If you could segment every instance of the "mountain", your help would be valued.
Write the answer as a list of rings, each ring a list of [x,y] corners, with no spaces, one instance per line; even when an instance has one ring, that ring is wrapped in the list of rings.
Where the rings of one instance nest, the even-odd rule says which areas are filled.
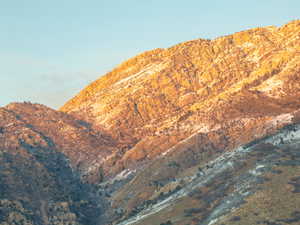
[[[110,158],[109,162],[104,162],[103,167],[107,174],[118,174],[116,178],[125,177],[128,183],[116,189],[112,186],[113,206],[118,213],[121,221],[144,209],[162,193],[176,191],[176,187],[184,185],[174,181],[209,162],[250,142],[274,134],[287,125],[294,123],[299,114],[300,73],[300,21],[293,21],[279,28],[275,27],[256,28],[211,40],[200,39],[183,43],[167,49],[156,49],[137,56],[123,63],[111,72],[93,82],[62,107],[62,111],[108,130],[116,141],[128,147]]]
[[[2,130],[2,134],[0,137],[0,148],[7,149],[11,149],[22,146],[52,148],[58,149],[70,160],[72,167],[82,167],[79,169],[87,173],[91,173],[96,169],[88,166],[86,166],[91,164],[96,165],[117,149],[115,140],[109,135],[100,129],[92,129],[90,124],[84,121],[78,120],[71,116],[61,112],[56,111],[40,104],[22,103],[12,103],[0,109],[0,129]]]
[[[125,146],[123,151],[113,158],[114,162],[109,162],[106,170],[119,172],[130,167],[137,162],[150,160],[168,151],[177,144],[196,134],[202,134],[208,143],[213,143],[215,149],[228,150],[275,131],[282,126],[280,118],[278,124],[275,122],[280,115],[286,114],[283,124],[289,120],[289,115],[300,107],[299,64],[299,49],[300,21],[294,21],[279,28],[273,27],[258,28],[240,32],[213,40],[205,40],[201,39],[183,43],[167,49],[156,49],[137,56],[123,63],[111,72],[92,83],[64,105],[60,110],[76,117],[97,125],[110,132],[117,141]]]
[[[143,53],[127,61],[89,85],[57,111],[40,104],[22,103],[12,103],[0,109],[0,225],[21,224],[124,225],[134,224],[153,225],[213,225],[251,225],[256,224],[277,225],[290,224],[295,225],[300,223],[300,178],[300,19],[279,27],[256,28],[211,40],[200,39],[179,44],[166,49],[157,49]]]
[[[117,200],[122,199],[116,205],[120,206],[128,204],[124,201],[135,196],[136,188],[144,185],[143,192],[137,193],[146,195],[154,185],[156,190],[144,201],[133,209],[130,214],[122,218],[118,225],[154,225],[190,224],[209,225],[213,224],[220,225],[251,225],[255,224],[274,225],[300,224],[300,197],[300,124],[287,126],[274,135],[269,136],[241,146],[229,152],[223,153],[207,162],[205,158],[200,159],[196,165],[187,169],[186,162],[179,161],[181,157],[174,155],[167,158],[161,158],[143,171],[120,192],[113,198]]]
[[[39,104],[23,103],[12,103],[0,109],[0,225],[20,224],[33,225],[60,224],[81,225],[85,224],[96,225],[105,220],[102,216],[106,205],[105,200],[98,196],[95,188],[88,182],[99,182],[103,178],[98,169],[86,166],[86,164],[96,164],[104,158],[115,148],[113,139],[105,133],[91,129],[89,124],[83,121],[77,120],[71,116]]]

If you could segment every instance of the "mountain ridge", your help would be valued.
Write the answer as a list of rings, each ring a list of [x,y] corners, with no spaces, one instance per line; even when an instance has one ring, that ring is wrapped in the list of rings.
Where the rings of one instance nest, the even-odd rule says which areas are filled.
[[[260,120],[265,117],[275,117],[283,113],[289,113],[298,109],[300,102],[297,97],[300,89],[299,82],[299,19],[278,28],[272,27],[256,28],[211,40],[205,40],[201,39],[182,43],[166,49],[157,49],[143,53],[123,63],[114,70],[91,84],[63,106],[61,110],[77,117],[98,125],[109,131],[116,140],[126,146],[123,155],[116,160],[121,166],[117,171],[127,168],[130,161],[141,160],[146,160],[147,156],[154,157],[166,151],[178,142],[183,140],[194,133],[208,130],[227,122],[246,118]]]
[[[53,225],[69,224],[74,225],[139,225],[194,225],[250,225],[257,224],[296,225],[300,222],[299,201],[300,135],[300,19],[279,27],[254,28],[211,40],[199,39],[178,44],[170,48],[148,51],[126,61],[112,71],[89,85],[57,111],[40,104],[24,103],[13,103],[0,108],[0,224]]]

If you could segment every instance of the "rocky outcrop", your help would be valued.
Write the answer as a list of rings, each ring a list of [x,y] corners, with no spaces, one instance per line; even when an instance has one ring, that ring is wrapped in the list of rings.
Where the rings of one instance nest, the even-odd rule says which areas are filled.
[[[130,167],[138,162],[148,161],[167,152],[177,144],[193,135],[201,134],[219,149],[227,150],[275,131],[289,120],[289,114],[300,108],[300,102],[298,97],[300,93],[300,53],[300,20],[289,23],[281,27],[270,27],[256,28],[211,40],[200,39],[179,44],[167,49],[156,49],[137,56],[123,63],[111,72],[92,83],[62,107],[61,110],[110,131],[112,135],[122,147],[117,153],[113,153],[104,164],[105,170],[114,173]],[[280,114],[284,121],[282,125],[280,121]]]
[[[299,212],[294,210],[294,205],[298,205],[299,179],[295,174],[299,172],[300,74],[300,20],[278,27],[257,28],[210,40],[200,39],[179,44],[167,49],[156,49],[137,56],[123,63],[111,72],[92,83],[57,111],[39,104],[23,103],[12,103],[0,109],[0,224],[50,224],[94,225],[101,224],[174,224],[178,225],[187,224],[282,224],[299,223]],[[292,204],[280,204],[292,200]]]

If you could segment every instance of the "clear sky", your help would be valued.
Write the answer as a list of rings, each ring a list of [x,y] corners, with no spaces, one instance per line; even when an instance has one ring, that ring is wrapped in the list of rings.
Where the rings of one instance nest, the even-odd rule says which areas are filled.
[[[274,25],[278,26],[300,17],[300,0],[173,0],[13,0],[0,0],[0,106],[16,101],[29,101],[42,103],[51,107],[57,108],[88,84],[110,70],[123,61],[146,50],[168,47],[181,42],[199,38],[213,38],[223,35],[259,26]]]

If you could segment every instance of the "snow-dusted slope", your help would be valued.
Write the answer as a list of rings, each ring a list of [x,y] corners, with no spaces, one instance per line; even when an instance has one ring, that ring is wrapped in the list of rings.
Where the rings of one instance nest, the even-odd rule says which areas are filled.
[[[121,151],[113,152],[107,161],[102,163],[105,173],[114,175],[125,169],[131,169],[136,162],[143,162],[164,154],[174,146],[199,132],[205,133],[211,133],[213,129],[221,129],[231,123],[232,131],[227,135],[229,143],[222,148],[228,149],[236,146],[239,139],[241,144],[256,138],[251,132],[257,128],[259,137],[260,129],[268,120],[275,120],[278,115],[295,112],[300,106],[299,96],[300,92],[299,72],[300,68],[299,60],[300,54],[300,20],[295,20],[281,27],[270,27],[256,28],[211,40],[200,39],[178,44],[166,49],[155,49],[132,58],[92,83],[64,105],[60,110],[72,114],[78,118],[84,119],[99,127],[108,130],[119,143]],[[245,127],[244,132],[250,132],[242,138],[239,137],[239,126]]]
[[[283,170],[292,170],[292,175],[299,176],[300,168],[300,125],[292,125],[284,128],[275,135],[261,139],[223,154],[203,166],[203,168],[196,173],[182,179],[183,186],[175,192],[168,196],[145,208],[135,215],[122,222],[117,225],[144,224],[160,224],[156,222],[151,223],[150,221],[161,221],[161,225],[166,220],[172,221],[172,224],[188,224],[190,219],[184,219],[184,211],[182,215],[176,214],[176,210],[185,204],[185,199],[196,194],[200,189],[211,188],[211,190],[202,198],[211,199],[211,208],[202,209],[202,212],[206,211],[202,217],[198,215],[199,221],[199,225],[225,224],[223,219],[232,217],[231,213],[237,211],[251,196],[255,196],[259,192],[260,184],[268,182],[265,176],[268,173],[276,172],[279,167]],[[300,205],[300,200],[294,202],[296,208]],[[202,205],[191,204],[190,207],[197,208]],[[220,186],[214,186],[213,183],[221,181]],[[282,208],[288,202],[282,202]],[[172,211],[174,211],[173,217],[169,217]],[[282,186],[287,185],[282,182]],[[282,196],[286,193],[280,193]],[[299,220],[294,220],[300,222],[300,217]]]

